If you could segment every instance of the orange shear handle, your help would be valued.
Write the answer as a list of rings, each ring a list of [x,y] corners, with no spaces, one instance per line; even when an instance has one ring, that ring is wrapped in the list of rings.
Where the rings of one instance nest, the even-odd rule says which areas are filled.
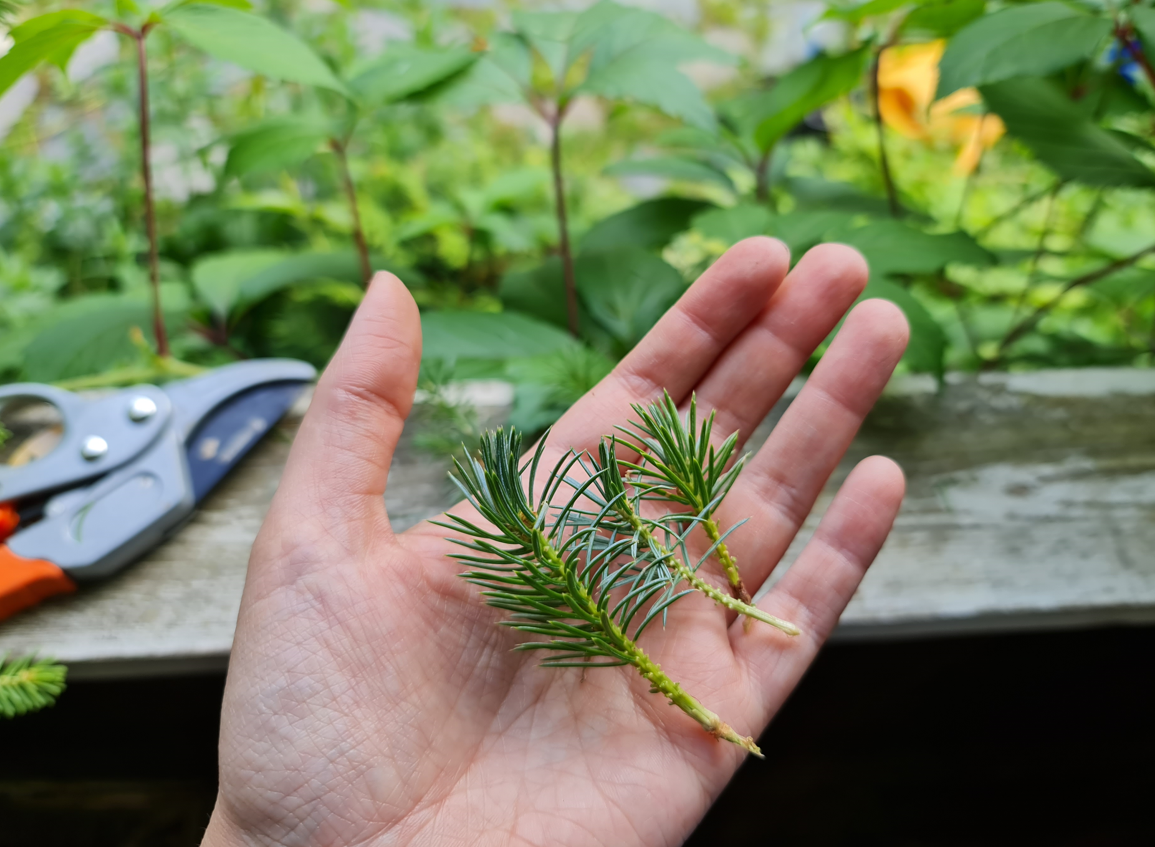
[[[0,621],[24,609],[32,606],[54,595],[73,592],[76,588],[74,581],[58,566],[45,560],[27,559],[15,554],[5,545],[0,544]]]

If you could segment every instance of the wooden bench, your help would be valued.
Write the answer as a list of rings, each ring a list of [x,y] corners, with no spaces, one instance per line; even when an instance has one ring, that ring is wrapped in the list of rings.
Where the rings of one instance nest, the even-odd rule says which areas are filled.
[[[897,378],[873,412],[783,563],[792,562],[853,462],[880,452],[899,460],[909,478],[909,495],[889,541],[844,615],[836,638],[874,638],[1155,622],[1155,370],[1091,369],[950,377],[941,392],[929,378]],[[0,623],[0,655],[39,652],[69,663],[74,678],[117,677],[223,669],[231,644],[249,549],[274,492],[302,408],[297,410],[259,447],[176,538],[115,578]],[[439,511],[456,499],[443,464],[413,447],[408,433],[391,472],[386,502],[395,525],[401,530]],[[756,431],[749,448],[759,446],[790,400],[788,396]],[[481,410],[491,418],[500,417],[502,397],[489,393]]]

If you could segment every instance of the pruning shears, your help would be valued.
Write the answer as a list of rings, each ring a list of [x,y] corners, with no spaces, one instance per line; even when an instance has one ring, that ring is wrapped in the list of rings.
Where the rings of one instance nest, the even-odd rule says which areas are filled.
[[[224,366],[201,376],[157,386],[141,385],[92,398],[40,383],[0,386],[0,418],[18,437],[0,449],[0,620],[56,594],[74,591],[79,583],[109,577],[180,529],[206,495],[287,412],[317,373],[311,365],[293,360],[252,360]],[[31,412],[54,408],[56,445],[37,456],[36,440],[46,432]]]

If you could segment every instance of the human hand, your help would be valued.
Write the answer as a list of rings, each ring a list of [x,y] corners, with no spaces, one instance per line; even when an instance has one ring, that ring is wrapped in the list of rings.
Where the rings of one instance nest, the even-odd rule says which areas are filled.
[[[251,558],[225,694],[220,751],[220,793],[204,844],[349,845],[419,844],[582,845],[681,844],[745,757],[738,747],[716,740],[659,696],[629,667],[583,671],[539,669],[534,654],[510,650],[521,636],[493,624],[501,617],[461,578],[444,529],[424,523],[399,536],[391,531],[383,500],[392,455],[412,402],[420,358],[420,321],[412,298],[397,278],[381,273],[370,287],[343,343],[320,381]],[[665,388],[681,403],[696,391],[700,409],[717,409],[716,433],[751,433],[865,286],[866,264],[851,248],[829,244],[810,251],[788,275],[788,252],[780,242],[757,237],[737,244],[699,279],[634,350],[559,421],[550,434],[546,466],[568,449],[595,449],[599,438],[631,417],[630,404],[655,402]],[[888,459],[873,456],[851,472],[803,553],[759,605],[802,628],[796,639],[761,624],[748,631],[699,593],[671,608],[669,627],[649,629],[640,643],[667,672],[741,732],[758,735],[791,692],[835,624],[890,529],[905,489],[901,470]],[[787,548],[905,349],[908,331],[901,311],[886,301],[865,301],[856,307],[797,398],[741,476],[717,515],[724,526],[752,517],[728,542],[752,591],[763,583]]]

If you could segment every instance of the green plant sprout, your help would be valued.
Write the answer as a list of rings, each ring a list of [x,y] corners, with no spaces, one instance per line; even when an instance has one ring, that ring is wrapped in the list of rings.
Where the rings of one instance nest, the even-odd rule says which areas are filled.
[[[737,526],[721,534],[712,516],[742,470],[741,460],[725,468],[737,445],[734,433],[717,450],[709,444],[713,415],[698,426],[695,400],[684,422],[667,394],[662,403],[635,410],[643,420],[631,424],[643,456],[635,462],[619,459],[618,448],[628,446],[612,435],[602,439],[596,456],[569,449],[545,475],[540,497],[534,498],[545,447],[544,437],[528,461],[521,462],[522,438],[516,430],[499,429],[483,434],[478,456],[455,461],[454,481],[492,529],[451,514],[437,525],[465,534],[465,539],[450,539],[470,551],[454,557],[471,568],[461,576],[481,588],[487,604],[511,614],[499,624],[545,639],[525,641],[514,649],[551,651],[541,665],[556,668],[633,666],[651,686],[717,738],[727,740],[760,757],[755,740],[739,733],[670,678],[638,643],[642,633],[680,599],[697,591],[732,611],[797,636],[798,628],[716,588],[698,573],[702,565],[716,555],[733,583],[742,581],[723,541]],[[706,526],[711,545],[695,562],[689,551],[689,536],[699,526]],[[651,515],[644,502],[693,509],[703,496],[708,497],[702,508]]]
[[[157,353],[164,360],[171,356],[161,297],[160,262],[151,159],[151,134],[147,42],[149,35],[160,26],[168,27],[191,44],[212,55],[270,77],[343,90],[343,85],[312,50],[295,36],[247,10],[252,8],[248,0],[174,0],[160,9],[143,12],[133,0],[117,0],[117,11],[125,20],[114,20],[81,9],[63,9],[26,20],[9,33],[15,44],[0,60],[0,95],[26,73],[46,62],[64,70],[78,46],[101,30],[110,30],[130,39],[134,44],[138,78],[140,165],[144,191],[144,216],[149,247],[148,262],[152,299],[152,321]]]
[[[52,706],[66,688],[67,668],[51,660],[28,657],[8,661],[7,657],[0,657],[0,717],[11,719]]]
[[[245,176],[297,167],[319,152],[326,151],[335,157],[340,182],[350,214],[352,235],[361,267],[363,286],[368,287],[374,270],[363,225],[356,184],[349,162],[349,146],[358,127],[374,108],[421,98],[446,87],[468,70],[481,55],[467,48],[436,49],[409,45],[395,45],[379,58],[354,64],[345,74],[341,90],[345,97],[325,113],[279,116],[245,130],[232,139],[226,169],[228,175]]]

